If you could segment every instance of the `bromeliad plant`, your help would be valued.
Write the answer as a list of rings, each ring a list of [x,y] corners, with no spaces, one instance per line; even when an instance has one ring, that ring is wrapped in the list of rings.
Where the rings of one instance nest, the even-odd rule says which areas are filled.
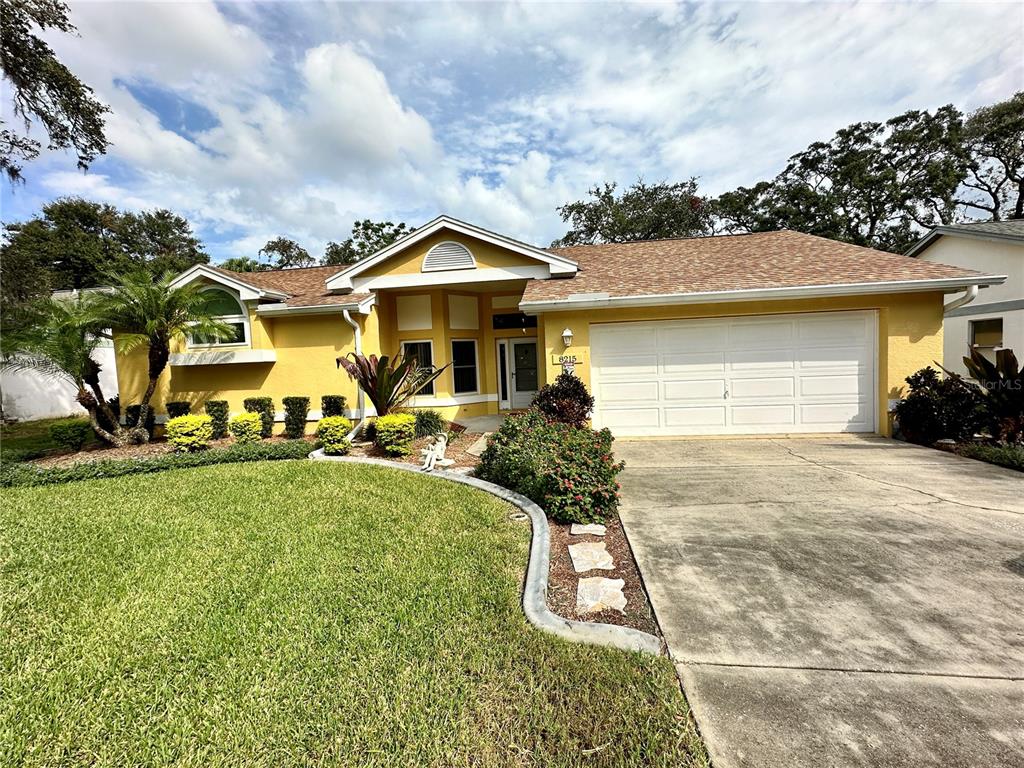
[[[346,356],[337,358],[337,365],[344,369],[371,401],[379,418],[385,416],[399,408],[439,377],[448,366],[438,368],[420,367],[415,356],[381,356],[350,353]]]

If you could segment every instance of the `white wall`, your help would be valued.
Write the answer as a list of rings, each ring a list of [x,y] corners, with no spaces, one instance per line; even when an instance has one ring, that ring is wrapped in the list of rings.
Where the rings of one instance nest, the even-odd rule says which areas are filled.
[[[1024,242],[988,240],[971,237],[944,235],[918,256],[921,260],[953,265],[986,273],[1009,276],[1005,284],[980,289],[976,299],[944,319],[944,346],[942,363],[948,370],[967,375],[961,359],[969,354],[969,330],[971,321],[992,318],[1003,318],[1003,345],[1014,350],[1019,360],[1024,357],[1024,259]],[[947,302],[956,297],[948,296]]]
[[[64,380],[47,377],[35,372],[26,371],[16,372],[6,371],[0,374],[0,394],[2,398],[4,418],[25,421],[72,415],[84,416],[86,412],[76,401],[76,388]],[[112,345],[108,344],[97,350],[96,357],[101,366],[100,381],[105,397],[109,399],[118,394],[114,351]]]

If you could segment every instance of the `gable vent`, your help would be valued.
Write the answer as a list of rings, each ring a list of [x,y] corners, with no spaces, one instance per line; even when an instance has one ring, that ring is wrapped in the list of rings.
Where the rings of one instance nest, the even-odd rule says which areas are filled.
[[[475,261],[470,251],[460,243],[447,241],[434,246],[426,255],[422,265],[422,272],[465,269],[472,269],[476,267]]]

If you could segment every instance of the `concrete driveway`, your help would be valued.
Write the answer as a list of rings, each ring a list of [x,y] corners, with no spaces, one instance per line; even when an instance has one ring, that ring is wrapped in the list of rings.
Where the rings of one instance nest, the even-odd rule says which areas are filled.
[[[618,441],[615,453],[625,461],[621,515],[673,658],[715,766],[1024,766],[1024,475],[883,438],[831,437],[825,438],[646,441]]]

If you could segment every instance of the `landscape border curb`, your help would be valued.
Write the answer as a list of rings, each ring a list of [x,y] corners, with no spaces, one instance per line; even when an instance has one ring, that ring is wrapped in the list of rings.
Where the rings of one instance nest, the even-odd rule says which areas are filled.
[[[584,622],[567,619],[552,612],[546,602],[550,561],[550,537],[546,515],[540,507],[528,498],[498,485],[467,475],[449,471],[424,472],[416,466],[366,457],[328,456],[320,449],[309,454],[310,459],[316,460],[380,466],[431,477],[436,477],[470,486],[491,494],[514,505],[530,518],[532,532],[530,554],[523,592],[522,606],[527,619],[537,628],[573,642],[611,647],[622,650],[661,655],[662,642],[658,637],[636,629],[610,624]]]

